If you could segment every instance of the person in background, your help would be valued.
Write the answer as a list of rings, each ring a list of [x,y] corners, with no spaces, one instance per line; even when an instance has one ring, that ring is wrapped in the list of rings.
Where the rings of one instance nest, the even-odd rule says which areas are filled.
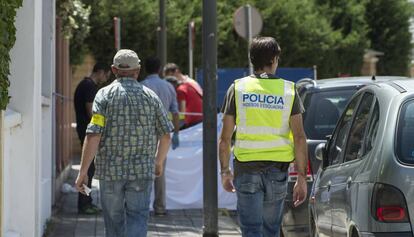
[[[159,59],[155,57],[150,57],[145,60],[144,66],[146,71],[148,75],[141,83],[150,89],[155,92],[160,99],[163,104],[165,109],[171,113],[174,126],[174,132],[172,138],[172,149],[176,149],[179,145],[179,119],[178,108],[175,89],[171,84],[164,80],[159,77],[161,63]],[[154,201],[153,206],[154,212],[156,216],[161,216],[166,215],[166,192],[165,175],[155,178],[154,187]]]
[[[74,95],[74,104],[76,116],[76,122],[77,124],[76,129],[82,148],[86,134],[86,130],[87,126],[91,119],[92,115],[92,103],[100,85],[106,82],[110,76],[111,72],[109,65],[102,63],[96,63],[93,68],[91,75],[86,77],[80,82],[76,88]],[[100,211],[92,202],[91,196],[87,196],[79,192],[78,197],[78,212],[81,214],[95,214]],[[92,180],[95,170],[95,166],[93,161],[88,170],[88,182],[87,186],[91,189]]]
[[[219,157],[221,169],[220,173],[223,187],[227,192],[237,192],[237,208],[239,216],[242,236],[253,236],[278,237],[282,220],[284,200],[287,194],[288,166],[294,159],[298,169],[298,177],[293,190],[293,201],[295,207],[304,202],[307,196],[307,183],[306,179],[307,161],[307,143],[302,121],[303,106],[292,82],[274,77],[281,50],[275,39],[271,37],[259,37],[254,39],[250,47],[250,59],[254,69],[254,74],[237,80],[231,85],[227,92],[222,109],[223,114],[223,125],[219,141]],[[233,152],[234,156],[234,175],[230,167],[231,140],[233,133],[236,133]]]
[[[161,101],[155,93],[137,81],[140,70],[140,61],[137,54],[133,50],[123,49],[117,52],[113,59],[112,71],[117,79],[107,86],[99,90],[94,100],[92,109],[93,113],[92,118],[87,128],[85,141],[82,153],[81,166],[75,184],[78,191],[85,194],[84,185],[88,183],[87,171],[96,154],[96,177],[99,181],[101,200],[107,237],[146,237],[150,198],[154,176],[161,176],[164,172],[164,164],[171,140],[170,133],[173,128]]]
[[[187,128],[202,122],[203,118],[202,111],[203,113],[202,103],[203,93],[202,89],[198,83],[194,80],[190,78],[186,75],[183,75],[179,68],[175,63],[169,63],[164,66],[163,72],[165,76],[173,76],[177,79],[178,83],[176,88],[178,104],[180,113],[185,113],[184,124],[181,129]]]

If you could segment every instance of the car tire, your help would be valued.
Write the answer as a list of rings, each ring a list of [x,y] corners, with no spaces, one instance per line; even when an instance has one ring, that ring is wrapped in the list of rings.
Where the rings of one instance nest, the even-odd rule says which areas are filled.
[[[359,237],[358,231],[355,229],[353,229],[351,237]]]

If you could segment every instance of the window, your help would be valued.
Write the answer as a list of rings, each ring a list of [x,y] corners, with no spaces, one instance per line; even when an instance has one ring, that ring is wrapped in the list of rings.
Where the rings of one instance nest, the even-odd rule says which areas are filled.
[[[357,88],[340,88],[342,89],[328,90],[321,90],[306,94],[304,101],[305,112],[304,115],[304,126],[306,134],[309,139],[316,140],[326,140],[327,135],[331,135],[334,129],[339,118],[350,98],[355,92]]]
[[[328,152],[329,161],[330,165],[334,165],[340,163],[342,155],[345,149],[346,141],[347,136],[349,128],[350,128],[354,111],[358,102],[362,95],[358,95],[352,99],[345,111],[345,112],[336,129],[333,136],[329,143]]]
[[[371,120],[369,126],[369,127],[366,138],[364,143],[365,147],[364,155],[370,151],[371,151],[374,145],[375,139],[377,134],[379,122],[379,108],[378,101],[375,105],[371,118]]]
[[[410,165],[414,165],[414,106],[414,100],[411,100],[405,103],[404,103],[401,109],[398,124],[397,134],[396,148],[397,157],[402,163]]]
[[[369,119],[371,108],[374,98],[373,94],[369,93],[365,93],[362,99],[359,107],[355,115],[355,119],[349,132],[349,136],[345,154],[345,162],[357,159],[362,155],[363,148],[362,144],[364,139],[365,132]]]

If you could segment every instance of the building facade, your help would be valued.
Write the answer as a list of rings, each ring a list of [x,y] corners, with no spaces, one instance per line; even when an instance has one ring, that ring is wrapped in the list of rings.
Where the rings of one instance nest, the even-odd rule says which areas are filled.
[[[18,9],[15,23],[16,29],[16,41],[11,53],[9,94],[11,98],[8,107],[3,116],[2,151],[2,184],[1,195],[2,199],[1,218],[1,236],[11,237],[42,236],[46,224],[51,215],[52,206],[54,201],[54,195],[56,175],[55,148],[56,138],[55,119],[56,57],[56,5],[55,0],[24,0],[22,8]]]

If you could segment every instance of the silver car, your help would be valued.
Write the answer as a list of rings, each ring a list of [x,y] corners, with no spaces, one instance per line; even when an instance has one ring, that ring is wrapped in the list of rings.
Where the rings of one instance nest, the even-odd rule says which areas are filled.
[[[364,87],[353,96],[342,114],[332,135],[326,144],[322,143],[315,149],[316,157],[322,161],[314,182],[309,203],[309,215],[311,230],[311,236],[347,236],[351,237],[364,236],[396,236],[400,237],[413,236],[414,210],[414,80],[406,79],[378,83]]]
[[[313,182],[313,176],[317,171],[321,162],[315,159],[314,155],[316,146],[321,143],[326,141],[328,135],[331,135],[340,116],[352,95],[356,93],[361,87],[382,81],[401,79],[401,77],[376,77],[374,81],[372,77],[343,77],[341,78],[335,78],[319,80],[305,79],[300,80],[296,84],[298,92],[303,102],[305,109],[303,116],[304,127],[307,137],[307,142],[309,155],[308,174],[308,190],[311,190]],[[284,217],[281,230],[281,236],[288,237],[304,237],[309,235],[309,227],[308,208],[307,201],[298,207],[293,208],[293,189],[297,176],[297,172],[292,162],[289,171],[288,194],[285,202]]]

